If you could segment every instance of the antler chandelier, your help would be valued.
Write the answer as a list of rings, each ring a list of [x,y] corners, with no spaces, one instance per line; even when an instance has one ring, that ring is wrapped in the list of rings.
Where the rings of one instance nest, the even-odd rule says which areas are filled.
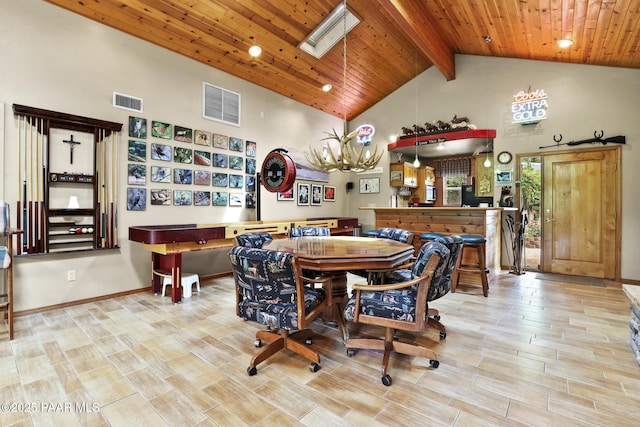
[[[372,169],[378,164],[382,157],[383,151],[379,152],[376,146],[372,154],[366,147],[365,141],[369,141],[369,135],[359,135],[363,126],[354,131],[347,133],[348,129],[346,109],[346,89],[347,49],[347,7],[346,0],[343,1],[343,20],[344,24],[343,43],[343,86],[342,90],[343,112],[343,119],[344,127],[342,136],[338,135],[335,129],[330,132],[326,132],[328,136],[322,140],[333,140],[338,142],[338,151],[336,154],[328,143],[320,152],[310,147],[310,153],[305,153],[305,157],[315,168],[329,172],[337,171],[346,172],[360,172]],[[359,148],[353,146],[352,143],[360,144]]]

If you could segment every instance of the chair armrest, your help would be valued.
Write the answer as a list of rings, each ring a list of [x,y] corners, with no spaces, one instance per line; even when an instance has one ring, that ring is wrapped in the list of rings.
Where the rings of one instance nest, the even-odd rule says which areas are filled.
[[[353,284],[352,289],[358,291],[371,291],[375,292],[382,291],[400,289],[410,287],[421,282],[423,280],[422,276],[417,278],[409,281],[391,284],[379,284],[381,285],[373,284]]]

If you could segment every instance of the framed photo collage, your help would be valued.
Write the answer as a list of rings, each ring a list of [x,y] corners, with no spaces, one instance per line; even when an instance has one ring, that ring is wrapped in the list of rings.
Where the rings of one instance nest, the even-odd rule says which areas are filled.
[[[256,179],[257,167],[256,163],[257,143],[239,138],[181,126],[155,120],[148,123],[145,118],[130,116],[128,126],[127,210],[145,210],[148,199],[150,205],[173,206],[232,206],[256,208]],[[178,189],[167,188],[167,184],[176,184]],[[147,185],[150,186],[147,200]]]

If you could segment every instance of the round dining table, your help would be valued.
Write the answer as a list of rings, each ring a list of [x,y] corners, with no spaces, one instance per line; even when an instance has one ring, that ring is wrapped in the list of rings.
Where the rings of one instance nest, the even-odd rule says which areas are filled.
[[[378,238],[343,236],[304,236],[302,237],[275,239],[264,244],[264,249],[293,253],[297,256],[301,268],[319,272],[323,275],[331,278],[330,290],[333,302],[327,313],[323,315],[324,320],[336,322],[346,343],[348,332],[345,326],[342,312],[347,301],[347,272],[351,270],[384,269],[392,269],[409,261],[414,254],[414,247],[394,240]]]

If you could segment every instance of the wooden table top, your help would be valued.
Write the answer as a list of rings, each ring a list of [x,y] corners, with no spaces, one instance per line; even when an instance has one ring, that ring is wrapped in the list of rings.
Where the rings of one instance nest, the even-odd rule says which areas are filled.
[[[334,236],[314,237],[306,236],[297,238],[274,239],[263,246],[267,249],[295,253],[302,267],[322,271],[343,271],[355,269],[382,268],[392,268],[407,262],[413,255],[415,247],[392,240],[362,237],[340,236]]]

